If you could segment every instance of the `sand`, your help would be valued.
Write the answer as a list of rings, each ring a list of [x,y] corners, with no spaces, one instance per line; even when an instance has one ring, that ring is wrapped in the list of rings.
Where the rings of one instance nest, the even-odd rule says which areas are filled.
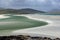
[[[6,28],[7,27],[6,25],[8,24],[9,26],[8,27],[10,27],[10,25],[9,24],[11,24],[11,25],[15,23],[15,21],[0,21],[0,26],[5,27]],[[10,31],[10,30],[2,31],[0,30],[0,35],[4,36],[4,35],[7,35],[10,34],[14,30]],[[4,20],[5,18],[9,18],[11,15],[9,16],[9,15],[0,15],[2,20],[3,19]],[[26,17],[30,18],[30,19],[34,19],[27,16]],[[35,20],[38,20],[39,21],[39,19],[36,19],[34,18]],[[12,15],[12,16],[16,16],[16,15]],[[24,15],[20,15],[20,16],[24,16]],[[7,31],[8,33],[5,32]],[[4,24],[5,26],[3,26]],[[4,28],[2,28],[3,30]],[[11,23],[13,23],[11,24]],[[17,23],[17,22],[16,22]],[[15,25],[16,26],[16,25]],[[8,31],[9,31],[9,32]]]
[[[55,37],[59,37],[60,39],[60,16],[59,15],[53,16],[55,15],[45,15],[33,14],[29,14],[27,15],[23,15],[29,18],[37,20],[44,21],[48,22],[50,24],[40,27],[38,27],[25,29],[12,31],[11,35],[17,35],[21,34],[34,36],[42,36]],[[9,18],[5,16],[6,17],[3,16],[0,16],[2,18]]]
[[[5,18],[9,18],[11,16],[0,15],[0,19]]]
[[[20,30],[13,31],[12,33],[17,35],[20,34],[26,34],[24,35],[28,34],[26,35],[31,35],[35,36],[33,35],[38,36],[40,36],[42,34],[43,35],[47,35],[45,36],[49,35],[49,37],[54,36],[55,37],[59,37],[60,39],[60,16],[56,15],[57,16],[51,15],[45,15],[33,14],[34,15],[29,14],[31,15],[27,15],[25,16],[29,16],[29,17],[34,19],[35,18],[41,20],[39,19],[44,19],[46,22],[47,20],[49,24],[45,26],[32,28]],[[37,35],[35,35],[36,33]]]

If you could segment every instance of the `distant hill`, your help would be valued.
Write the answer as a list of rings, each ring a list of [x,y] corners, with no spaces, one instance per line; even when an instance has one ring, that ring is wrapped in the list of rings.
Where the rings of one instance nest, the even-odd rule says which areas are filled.
[[[19,14],[29,14],[40,13],[46,13],[44,11],[40,11],[28,8],[24,8],[26,9],[2,9],[0,10],[0,14],[12,13],[13,13],[16,14],[14,13]]]
[[[46,13],[44,11],[40,11],[32,9],[26,8],[27,9],[23,9],[19,10],[27,13]]]
[[[52,10],[48,13],[46,14],[53,15],[60,15],[60,9],[54,9]]]

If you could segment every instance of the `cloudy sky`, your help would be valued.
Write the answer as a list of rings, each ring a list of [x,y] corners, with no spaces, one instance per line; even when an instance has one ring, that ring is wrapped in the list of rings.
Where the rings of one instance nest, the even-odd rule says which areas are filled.
[[[60,8],[60,0],[0,0],[0,7],[9,8],[15,8],[19,9],[24,8],[31,8],[39,10],[43,10],[47,11],[55,8],[58,9]]]

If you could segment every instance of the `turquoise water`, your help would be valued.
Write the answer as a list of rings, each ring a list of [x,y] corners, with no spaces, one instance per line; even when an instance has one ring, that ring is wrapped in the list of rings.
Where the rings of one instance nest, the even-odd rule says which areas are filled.
[[[5,35],[10,33],[15,30],[23,29],[35,27],[40,26],[47,25],[48,23],[47,22],[39,21],[27,18],[28,17],[20,16],[9,15],[5,15],[5,16],[9,16],[11,17],[7,18],[0,19],[0,35],[4,34],[2,35],[6,34]]]

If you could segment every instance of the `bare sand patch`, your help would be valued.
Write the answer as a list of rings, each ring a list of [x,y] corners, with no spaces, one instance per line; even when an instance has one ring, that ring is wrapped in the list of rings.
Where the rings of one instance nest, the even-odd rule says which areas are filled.
[[[5,18],[9,18],[11,16],[0,15],[0,19]]]

